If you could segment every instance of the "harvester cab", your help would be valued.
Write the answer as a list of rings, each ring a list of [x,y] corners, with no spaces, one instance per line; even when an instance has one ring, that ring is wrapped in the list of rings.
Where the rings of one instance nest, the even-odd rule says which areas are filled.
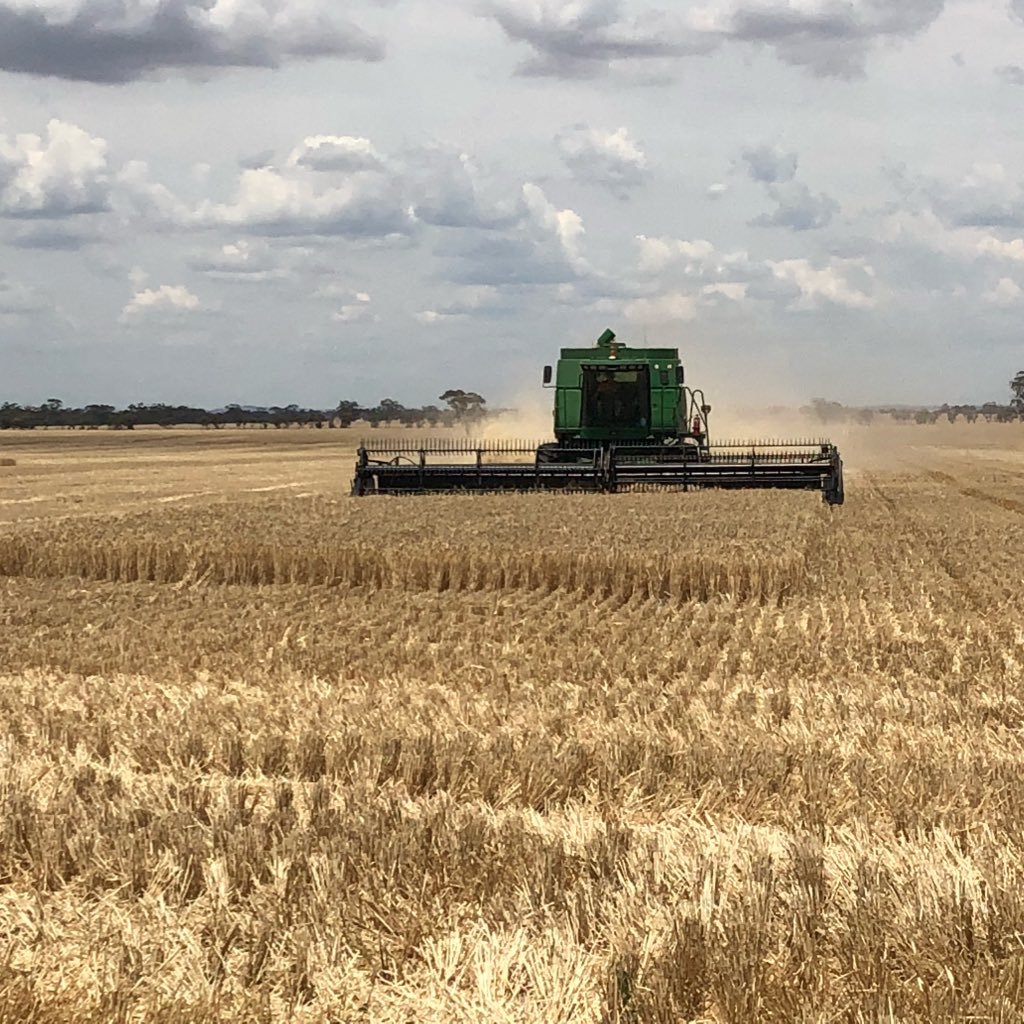
[[[638,441],[676,445],[684,442],[706,447],[708,406],[699,392],[695,393],[685,386],[683,367],[677,350],[661,348],[628,348],[620,344],[611,330],[605,330],[592,348],[562,348],[553,386],[551,367],[545,367],[544,382],[555,389],[554,430],[557,445],[585,442],[609,443]]]
[[[562,348],[556,367],[544,366],[543,384],[554,391],[554,439],[545,442],[440,440],[410,443],[386,441],[364,442],[359,448],[352,494],[559,489],[613,492],[632,489],[771,488],[816,490],[830,506],[844,503],[842,461],[836,447],[827,440],[712,442],[709,424],[710,407],[701,389],[688,387],[677,348],[632,348],[619,343],[613,331],[605,330],[591,348]]]

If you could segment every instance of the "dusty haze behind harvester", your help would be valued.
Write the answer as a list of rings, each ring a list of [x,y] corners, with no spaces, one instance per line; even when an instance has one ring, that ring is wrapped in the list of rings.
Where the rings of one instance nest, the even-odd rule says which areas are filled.
[[[687,384],[677,348],[632,348],[618,342],[613,331],[605,330],[592,348],[562,348],[556,368],[544,367],[543,384],[554,391],[554,440],[530,441],[443,440],[439,441],[373,441],[359,446],[353,495],[449,491],[576,490],[611,492],[634,489],[777,488],[819,491],[830,506],[843,503],[842,461],[836,447],[828,440],[712,440],[709,418],[712,409],[701,390]]]

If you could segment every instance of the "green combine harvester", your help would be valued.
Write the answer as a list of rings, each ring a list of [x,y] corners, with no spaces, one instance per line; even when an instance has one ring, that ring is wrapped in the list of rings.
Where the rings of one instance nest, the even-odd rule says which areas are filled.
[[[687,386],[677,348],[631,348],[619,343],[611,330],[604,331],[593,348],[563,348],[554,375],[550,366],[544,368],[543,384],[554,390],[554,441],[532,442],[445,440],[408,443],[389,441],[364,442],[358,450],[353,495],[478,491],[569,490],[612,492],[643,489],[775,488],[819,491],[830,506],[844,503],[842,460],[837,448],[827,440],[710,442],[709,407],[701,390]]]

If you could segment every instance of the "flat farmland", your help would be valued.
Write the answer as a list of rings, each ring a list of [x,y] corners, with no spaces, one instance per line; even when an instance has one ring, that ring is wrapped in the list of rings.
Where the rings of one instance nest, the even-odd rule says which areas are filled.
[[[814,494],[751,492],[349,498],[354,431],[152,431],[0,434],[0,1019],[26,1021],[593,1022],[1020,1021],[1024,992],[1024,427],[1017,425],[878,426],[841,431],[848,503],[831,511]]]

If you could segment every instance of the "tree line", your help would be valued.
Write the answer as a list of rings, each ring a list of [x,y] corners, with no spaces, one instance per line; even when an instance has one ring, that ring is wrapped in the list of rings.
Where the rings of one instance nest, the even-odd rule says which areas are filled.
[[[869,425],[877,415],[885,415],[896,421],[921,424],[935,423],[942,419],[952,423],[961,418],[970,424],[980,420],[1003,423],[1024,420],[1024,370],[1020,370],[1009,383],[1011,398],[1006,404],[990,401],[980,405],[964,404],[943,404],[937,407],[895,407],[851,408],[834,401],[816,398],[800,410],[822,423],[856,422]]]
[[[351,400],[341,400],[331,409],[304,408],[296,404],[264,407],[229,404],[223,408],[210,410],[200,407],[162,403],[133,403],[122,409],[106,404],[89,404],[79,407],[67,405],[59,398],[50,398],[38,406],[6,402],[0,403],[0,429],[70,428],[75,429],[133,429],[138,426],[198,426],[215,429],[227,426],[238,427],[286,428],[291,427],[346,428],[359,419],[372,425],[395,424],[407,427],[452,426],[476,421],[487,416],[486,400],[477,393],[460,389],[448,389],[438,398],[445,406],[406,407],[394,399],[386,398],[370,407]]]

